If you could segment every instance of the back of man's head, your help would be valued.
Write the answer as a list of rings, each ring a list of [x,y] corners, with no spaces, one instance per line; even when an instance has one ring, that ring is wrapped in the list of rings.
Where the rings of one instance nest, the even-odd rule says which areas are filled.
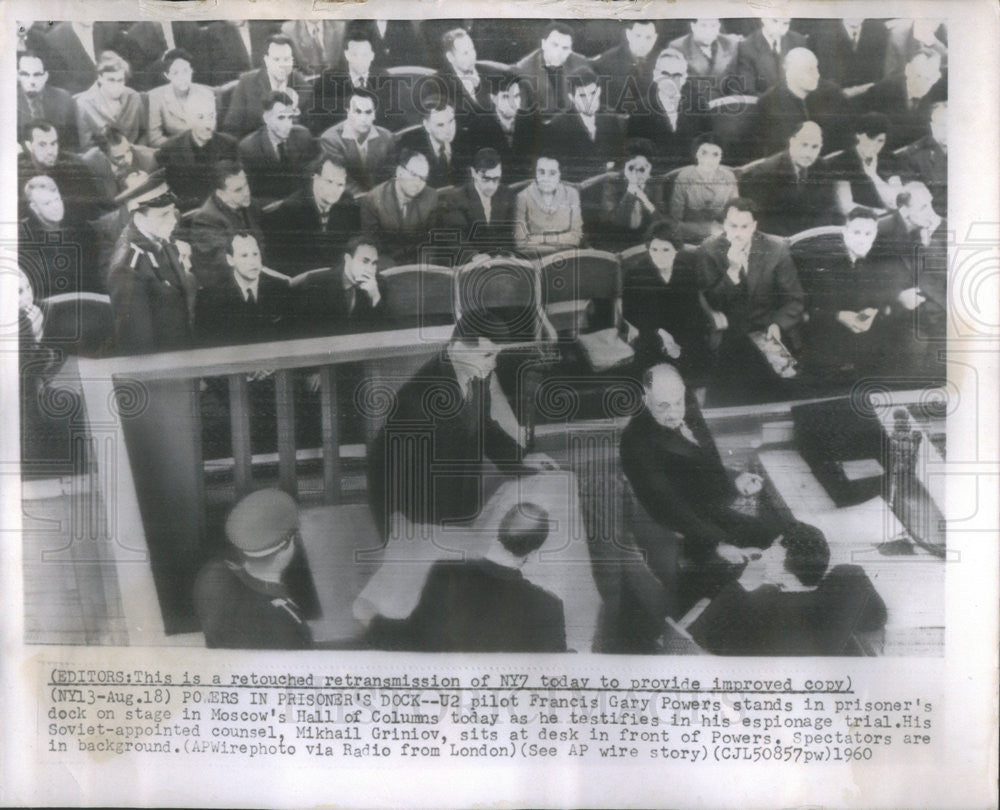
[[[548,514],[544,508],[532,502],[522,502],[511,508],[501,520],[498,533],[498,539],[505,549],[515,557],[523,558],[543,545],[549,533],[550,523]]]
[[[816,527],[802,522],[795,522],[786,529],[780,542],[786,548],[785,569],[795,576],[804,586],[815,587],[821,581],[827,570],[830,558],[829,544],[823,532]]]

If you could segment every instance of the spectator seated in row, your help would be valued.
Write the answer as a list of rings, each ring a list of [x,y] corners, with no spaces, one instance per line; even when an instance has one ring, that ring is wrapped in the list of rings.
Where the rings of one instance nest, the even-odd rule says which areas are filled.
[[[929,119],[929,133],[917,141],[903,148],[899,158],[900,167],[907,180],[923,182],[932,194],[934,211],[941,217],[947,217],[947,170],[948,166],[947,133],[948,124],[947,119],[948,108],[947,101],[937,101],[930,106]]]
[[[453,102],[444,97],[434,97],[425,99],[421,126],[405,134],[399,141],[400,148],[419,152],[427,158],[429,166],[427,184],[434,189],[455,185],[464,178],[471,158],[471,148],[466,135],[458,130]]]
[[[649,227],[645,240],[646,250],[623,263],[624,286],[622,301],[624,319],[639,331],[635,346],[638,366],[644,368],[664,362],[675,364],[688,385],[701,388],[705,385],[712,360],[709,345],[709,336],[712,324],[706,311],[701,305],[695,256],[693,252],[685,251],[676,228],[668,222],[660,221]]]
[[[85,149],[92,145],[94,136],[110,125],[119,129],[133,143],[145,142],[146,118],[144,103],[138,92],[126,86],[126,81],[130,71],[129,64],[114,51],[104,51],[98,58],[96,83],[75,97],[80,149]]]
[[[721,232],[721,222],[725,206],[728,200],[738,195],[736,176],[730,168],[722,165],[723,149],[715,135],[705,132],[694,139],[692,148],[695,164],[681,168],[674,179],[669,200],[669,215],[678,225],[682,237],[686,243],[696,244],[711,236]]]
[[[339,63],[323,71],[316,83],[316,95],[312,116],[326,129],[340,122],[346,116],[349,102],[355,90],[364,90],[374,95],[377,100],[375,106],[380,126],[391,124],[384,110],[389,95],[390,85],[381,65],[375,64],[375,48],[369,27],[359,20],[348,25],[345,37],[342,58]]]
[[[513,183],[528,179],[533,172],[532,155],[541,137],[541,120],[539,115],[522,107],[521,79],[512,70],[488,77],[490,104],[490,110],[468,120],[468,141],[480,148],[492,148],[500,154],[509,182]]]
[[[421,247],[426,243],[430,230],[436,222],[438,214],[438,192],[428,186],[429,164],[427,157],[419,152],[403,148],[398,153],[394,179],[386,180],[361,198],[361,229],[370,238],[396,263],[403,264],[418,261]]]
[[[190,218],[188,239],[191,245],[194,270],[202,286],[209,286],[219,279],[229,275],[230,265],[228,260],[229,244],[234,233],[241,232],[252,233],[259,248],[264,248],[260,208],[252,197],[246,173],[241,163],[230,160],[220,160],[213,170],[213,191]]]
[[[691,19],[689,33],[670,42],[669,48],[682,54],[686,60],[690,77],[700,84],[707,84],[707,91],[700,94],[709,98],[742,93],[742,89],[736,80],[736,65],[740,36],[722,33],[721,19]]]
[[[298,186],[305,167],[316,156],[317,148],[310,132],[306,128],[296,124],[296,108],[292,98],[286,93],[274,90],[263,103],[262,126],[242,139],[238,145],[239,158],[246,169],[252,193],[262,206],[282,199],[294,192]]]
[[[515,214],[515,196],[502,181],[506,169],[497,150],[487,147],[479,150],[473,158],[469,180],[457,187],[442,193],[439,229],[457,231],[460,245],[468,252],[492,254],[511,249],[513,245]]]
[[[553,155],[538,155],[535,170],[535,180],[517,195],[515,203],[515,242],[520,250],[537,255],[546,255],[557,251],[580,246],[583,240],[583,225],[579,192],[572,186],[562,181],[559,160]]]
[[[447,89],[448,97],[454,99],[456,115],[463,130],[467,129],[470,121],[479,115],[488,113],[491,107],[490,89],[484,73],[476,67],[477,55],[476,46],[468,32],[462,28],[455,28],[444,33],[441,38],[441,46],[444,57],[444,65],[440,74]]]
[[[193,66],[191,54],[184,50],[176,48],[165,53],[162,58],[163,74],[168,83],[151,89],[147,96],[148,115],[147,124],[148,142],[151,147],[159,148],[170,138],[189,130],[192,125],[193,111],[204,108],[198,105],[216,104],[215,93],[211,87],[193,82]]]
[[[198,291],[195,321],[199,344],[207,346],[228,346],[280,340],[291,336],[295,314],[293,307],[291,288],[288,281],[265,271],[256,237],[249,231],[236,231],[227,236],[223,253],[228,272],[221,273]]]
[[[151,175],[158,167],[155,152],[151,147],[131,143],[124,133],[114,125],[109,125],[92,137],[94,145],[81,156],[93,173],[105,197],[112,198],[125,191],[125,178],[134,171],[141,171]]]
[[[901,187],[900,170],[892,153],[885,154],[884,150],[890,126],[888,118],[880,113],[867,113],[858,118],[853,128],[854,144],[839,155],[833,157],[826,163],[825,172],[832,184],[839,213],[844,216],[856,206],[865,206],[882,213],[894,209],[896,197]]]
[[[807,38],[796,31],[790,31],[791,18],[779,18],[763,17],[760,28],[742,40],[738,45],[737,70],[741,80],[742,94],[760,95],[778,84],[781,76],[783,61],[790,51],[796,48],[806,48]]]
[[[931,105],[947,97],[947,78],[942,72],[942,59],[940,54],[932,50],[920,49],[908,60],[902,74],[890,74],[878,82],[857,99],[859,108],[864,112],[880,112],[889,118],[889,138],[886,145],[887,149],[894,150],[911,143],[926,134]]]
[[[286,275],[294,277],[310,270],[331,266],[342,253],[349,239],[361,231],[361,216],[359,203],[347,192],[347,173],[344,166],[328,154],[320,154],[307,168],[302,186],[264,218],[270,252],[274,257],[275,268]]]
[[[652,179],[654,146],[648,141],[641,139],[629,140],[621,167],[621,177],[605,182],[603,186],[601,206],[600,238],[602,245],[611,250],[619,250],[640,243],[652,223],[666,217],[662,183]]]
[[[66,150],[76,151],[80,145],[76,117],[76,105],[70,93],[49,83],[49,74],[41,57],[32,51],[22,51],[17,56],[17,127],[20,132],[29,121],[39,119],[51,122],[57,130],[60,142]]]
[[[361,333],[385,327],[385,310],[386,290],[378,273],[379,247],[364,236],[354,236],[346,244],[341,261],[330,268],[312,273],[295,289],[299,303],[296,314],[302,325],[300,331],[304,336],[314,336]]]
[[[789,525],[769,548],[751,557],[737,580],[728,584],[688,628],[692,636],[707,652],[722,655],[765,656],[827,656],[860,654],[855,633],[872,633],[883,629],[887,619],[886,607],[869,578],[858,565],[839,565],[829,570],[830,551],[827,539],[817,527],[799,522]]]
[[[349,94],[346,106],[346,119],[332,126],[321,135],[319,141],[321,149],[347,170],[348,192],[355,196],[368,191],[391,177],[394,166],[394,159],[396,146],[393,134],[386,129],[375,124],[378,99],[375,94],[365,88],[352,88]]]
[[[570,109],[569,73],[586,65],[586,58],[573,51],[573,30],[563,22],[552,22],[543,32],[538,48],[513,65],[513,70],[523,79],[527,109],[536,110],[544,117],[550,117],[556,113]]]
[[[758,213],[760,230],[773,235],[788,236],[820,225],[831,224],[835,221],[833,190],[829,181],[816,163],[823,146],[823,135],[819,125],[811,121],[803,121],[794,127],[783,151],[750,166],[740,175],[739,184],[741,196],[754,200]]]
[[[635,19],[624,22],[624,42],[609,49],[593,60],[591,67],[602,80],[602,92],[607,109],[614,113],[627,114],[633,112],[642,105],[642,99],[651,83],[656,44],[659,38],[655,21]]]
[[[180,212],[186,212],[201,205],[213,190],[214,167],[222,160],[236,160],[238,156],[237,141],[229,135],[216,131],[217,115],[214,99],[198,97],[190,99],[188,106],[190,129],[168,138],[159,149],[156,155],[159,165],[165,169],[167,182],[172,192],[176,195]]]

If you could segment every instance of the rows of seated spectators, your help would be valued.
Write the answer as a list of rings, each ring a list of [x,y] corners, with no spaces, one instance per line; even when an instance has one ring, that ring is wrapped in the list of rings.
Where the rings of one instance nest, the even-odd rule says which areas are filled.
[[[640,352],[677,360],[697,382],[711,369],[746,369],[746,336],[760,334],[819,367],[859,368],[870,355],[885,369],[898,361],[897,344],[919,325],[943,336],[945,284],[933,266],[947,211],[947,35],[943,25],[925,20],[763,20],[556,21],[509,20],[23,23],[19,26],[18,97],[21,261],[38,301],[74,292],[109,296],[115,339],[100,350],[134,353],[389,328],[381,275],[388,267],[429,260],[454,267],[485,254],[537,258],[575,247],[624,252],[626,320],[641,333]],[[797,234],[828,225],[833,239],[796,250]],[[916,368],[926,360],[926,345],[911,350]]]

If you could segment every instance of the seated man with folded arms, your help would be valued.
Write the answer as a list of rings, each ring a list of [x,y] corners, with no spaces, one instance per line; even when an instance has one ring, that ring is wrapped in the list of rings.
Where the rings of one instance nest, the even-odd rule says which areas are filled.
[[[294,559],[299,529],[298,507],[288,494],[276,489],[264,489],[252,493],[241,500],[231,512],[225,524],[226,535],[233,550],[232,559],[216,559],[207,564],[198,575],[194,590],[194,604],[209,648],[251,649],[309,649],[313,647],[312,634],[298,605],[294,602],[281,577]]]
[[[246,169],[251,190],[256,200],[262,205],[281,200],[296,190],[306,165],[316,156],[317,148],[310,132],[306,128],[295,124],[296,113],[294,103],[288,94],[275,90],[265,101],[262,115],[263,125],[239,141],[238,150],[241,161]]]
[[[474,157],[468,180],[460,186],[445,192],[441,195],[441,217],[439,227],[444,230],[458,231],[460,244],[470,252],[490,254],[510,249],[513,243],[514,195],[502,181],[505,168],[502,164],[500,154],[494,149],[487,147],[479,150]]]
[[[225,252],[228,274],[214,279],[199,291],[196,301],[195,327],[201,345],[239,345],[280,340],[289,336],[293,322],[291,307],[291,289],[285,279],[265,270],[255,236],[250,231],[237,231],[227,238]]]
[[[421,248],[428,242],[430,232],[438,220],[438,191],[428,186],[429,162],[424,154],[408,149],[402,149],[397,157],[395,177],[382,183],[361,198],[361,230],[382,248],[383,252],[399,264],[418,261]]]
[[[246,231],[253,234],[258,247],[263,249],[264,243],[260,222],[260,208],[252,198],[245,170],[240,163],[230,160],[221,160],[213,169],[214,191],[192,215],[185,231],[193,251],[192,255],[194,272],[202,286],[211,284],[216,280],[229,275],[229,264],[226,258],[233,233]]]
[[[755,496],[762,490],[762,478],[748,472],[736,474],[726,469],[695,399],[674,365],[658,364],[647,370],[643,378],[644,409],[632,418],[621,437],[620,455],[623,471],[638,500],[655,523],[648,531],[637,532],[637,541],[645,553],[648,566],[667,588],[679,588],[671,597],[681,612],[698,598],[716,592],[748,558],[747,546],[766,547],[779,532],[778,522],[766,516],[753,517],[733,508],[736,498]],[[681,576],[682,557],[690,563],[687,572]]]
[[[373,647],[382,649],[445,652],[562,652],[566,650],[565,620],[562,600],[525,578],[520,571],[530,555],[543,545],[549,533],[548,513],[542,507],[530,502],[522,502],[511,508],[501,520],[498,535],[482,558],[457,561],[443,560],[435,563],[429,573],[417,606],[408,618],[396,621],[376,616],[369,627],[367,641]]]
[[[357,202],[347,191],[347,173],[342,163],[325,154],[321,154],[307,166],[304,180],[299,189],[284,200],[276,210],[265,215],[263,220],[268,239],[269,253],[277,270],[292,277],[314,269],[331,266],[342,253],[347,241],[359,232],[361,224],[360,208]]]
[[[537,255],[546,255],[557,251],[581,246],[583,239],[583,225],[579,192],[572,186],[561,181],[560,161],[552,154],[540,154],[535,161],[535,180],[517,195],[515,203],[515,242],[520,250]]]
[[[887,618],[886,606],[863,569],[855,565],[838,565],[828,571],[830,548],[825,535],[814,526],[798,522],[787,527],[768,549],[752,555],[738,580],[727,585],[689,627],[690,634],[707,651],[719,655],[775,656],[866,655],[855,634],[878,632],[884,628]]]

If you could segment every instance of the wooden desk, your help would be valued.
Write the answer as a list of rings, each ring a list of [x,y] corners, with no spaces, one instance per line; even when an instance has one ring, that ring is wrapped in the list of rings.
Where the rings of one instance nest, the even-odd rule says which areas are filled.
[[[877,551],[878,545],[896,536],[904,529],[880,496],[856,506],[838,509],[795,449],[767,449],[758,454],[761,464],[780,495],[796,518],[816,526],[826,534],[831,550],[830,565],[853,564],[864,568],[888,608],[885,655],[944,655],[944,561],[916,546],[913,556],[884,556]]]

